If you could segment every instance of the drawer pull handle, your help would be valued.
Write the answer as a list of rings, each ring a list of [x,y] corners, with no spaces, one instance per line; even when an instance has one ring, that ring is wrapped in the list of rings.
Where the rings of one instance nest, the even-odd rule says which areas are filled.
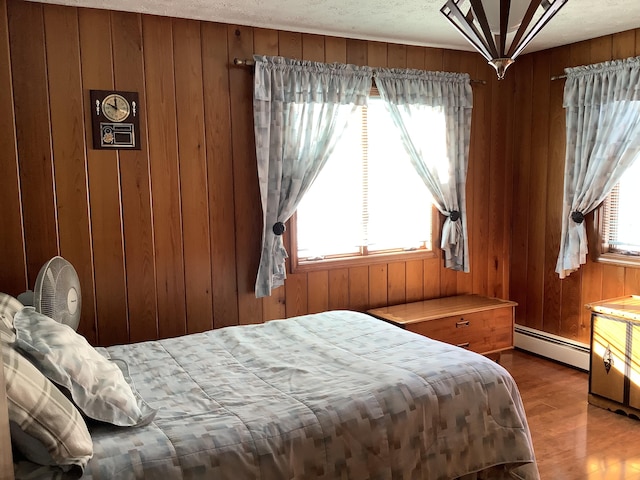
[[[465,348],[469,348],[470,344],[469,342],[464,342],[466,343],[457,344],[458,347]]]
[[[456,323],[456,328],[467,327],[468,327],[470,323],[469,320],[462,320],[457,322]]]

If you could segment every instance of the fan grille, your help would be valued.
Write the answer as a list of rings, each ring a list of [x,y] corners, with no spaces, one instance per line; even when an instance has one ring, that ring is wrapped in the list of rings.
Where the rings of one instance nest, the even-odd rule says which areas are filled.
[[[81,308],[81,293],[78,275],[72,265],[62,257],[58,256],[48,261],[41,269],[37,278],[34,290],[34,306],[37,311],[59,322],[76,329],[79,323]]]

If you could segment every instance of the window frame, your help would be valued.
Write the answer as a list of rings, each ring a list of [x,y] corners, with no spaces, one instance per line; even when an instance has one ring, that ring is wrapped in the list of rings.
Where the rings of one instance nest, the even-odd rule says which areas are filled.
[[[588,235],[588,248],[590,253],[589,257],[594,261],[600,263],[633,268],[640,268],[640,255],[627,255],[619,253],[609,252],[606,239],[606,235],[604,235],[605,221],[605,200],[594,210],[593,215],[587,215],[585,218]]]

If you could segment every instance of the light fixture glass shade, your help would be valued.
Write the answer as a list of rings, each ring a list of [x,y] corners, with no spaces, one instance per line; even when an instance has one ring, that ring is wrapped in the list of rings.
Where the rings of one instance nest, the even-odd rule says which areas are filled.
[[[448,0],[441,10],[445,16],[472,45],[496,70],[499,79],[503,79],[507,68],[539,32],[568,0]]]

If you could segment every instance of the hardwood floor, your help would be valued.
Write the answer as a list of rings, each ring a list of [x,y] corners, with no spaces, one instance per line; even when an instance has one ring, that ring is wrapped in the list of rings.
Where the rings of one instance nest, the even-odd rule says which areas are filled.
[[[517,350],[503,353],[500,362],[513,376],[519,387],[527,415],[542,480],[640,480],[640,421],[587,404],[588,377],[586,373]]]

